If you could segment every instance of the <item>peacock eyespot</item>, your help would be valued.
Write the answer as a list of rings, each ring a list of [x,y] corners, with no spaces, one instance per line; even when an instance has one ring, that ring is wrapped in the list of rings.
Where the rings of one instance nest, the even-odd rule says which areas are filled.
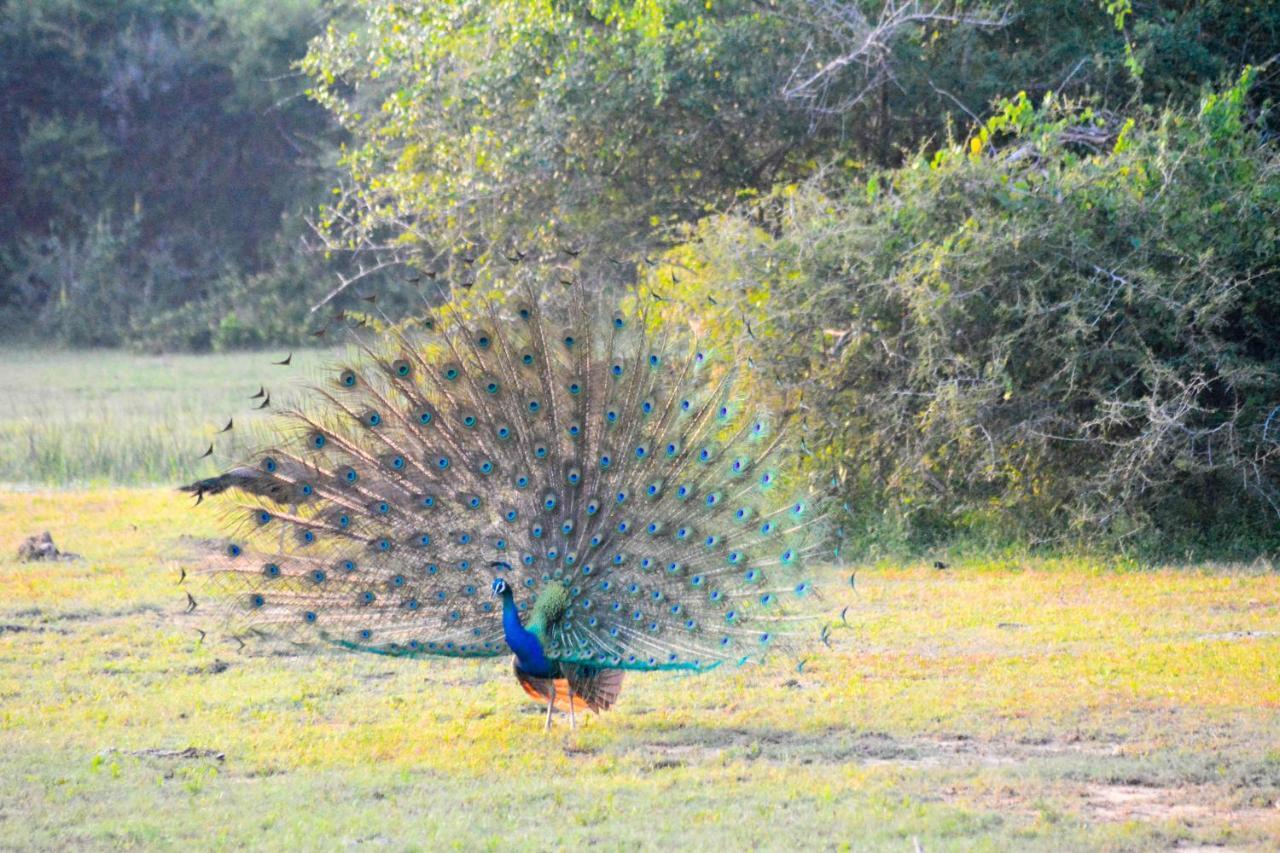
[[[486,475],[490,474],[494,469],[494,463],[489,460],[484,460],[479,466],[479,470],[481,474]]]
[[[317,569],[311,573],[311,577],[312,581],[318,584],[323,583],[327,577],[325,572]]]
[[[576,338],[572,335],[567,335],[563,338],[562,342],[566,349],[572,349],[576,343]]]
[[[468,414],[463,417],[462,422],[465,427],[470,428],[474,428],[478,422],[476,416],[471,414]]]
[[[321,433],[316,433],[311,436],[310,443],[313,448],[319,450],[324,448],[327,443],[327,439],[325,435]]]
[[[443,375],[446,380],[451,382],[457,380],[460,375],[460,370],[456,367],[450,367],[446,368]]]
[[[490,381],[485,386],[485,391],[491,395],[496,395],[500,389],[499,383],[495,381]]]
[[[265,597],[260,594],[254,594],[250,596],[250,605],[255,608],[262,608],[265,604]]]
[[[618,377],[622,376],[624,372],[624,366],[620,363],[614,363],[611,367],[611,372],[613,376]]]
[[[526,352],[520,356],[521,363],[526,366],[530,366],[534,364],[535,359],[532,353]]]
[[[411,365],[407,360],[399,359],[393,362],[392,367],[393,370],[396,375],[402,378],[410,376],[411,370]]]
[[[419,422],[424,426],[430,424],[434,417],[431,411],[424,410],[419,413],[418,418]]]
[[[357,565],[355,561],[347,559],[341,562],[341,568],[348,573],[356,571]]]
[[[357,383],[357,376],[355,372],[349,369],[342,371],[339,375],[339,381],[340,385],[350,388],[355,386]]]
[[[446,456],[442,455],[437,458],[436,463],[437,467],[442,471],[450,467],[450,459]]]
[[[661,359],[657,354],[651,354],[648,358],[648,362],[651,367],[655,367],[659,366]]]
[[[549,452],[548,448],[544,445],[537,445],[534,450],[535,457],[541,459],[546,458]]]
[[[278,468],[277,462],[271,457],[265,457],[262,463],[263,469],[268,473],[274,473]]]
[[[510,428],[504,425],[497,428],[496,433],[499,440],[505,441],[510,438],[511,434]]]
[[[572,395],[577,395],[581,393],[582,387],[580,383],[576,382],[573,382],[568,385],[568,392]]]
[[[353,468],[348,467],[343,473],[343,478],[349,483],[354,483],[358,481],[359,477],[358,472]]]
[[[281,570],[277,564],[269,563],[264,566],[264,574],[269,577],[275,578],[280,576]]]
[[[406,463],[404,458],[400,456],[393,456],[390,461],[390,466],[396,470],[402,470],[405,466]]]
[[[434,508],[436,504],[436,497],[433,495],[426,495],[421,498],[421,503],[424,508]]]
[[[317,620],[317,614],[312,611],[308,611],[304,613],[304,621],[308,623],[315,623]]]

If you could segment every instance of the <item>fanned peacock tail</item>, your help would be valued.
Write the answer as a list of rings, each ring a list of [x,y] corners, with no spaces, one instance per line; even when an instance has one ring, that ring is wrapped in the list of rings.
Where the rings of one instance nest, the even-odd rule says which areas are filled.
[[[504,577],[526,625],[541,636],[548,661],[618,669],[702,669],[759,658],[805,626],[806,561],[824,549],[818,521],[802,489],[790,487],[780,420],[761,409],[731,354],[701,350],[692,331],[651,333],[643,310],[603,312],[577,289],[539,300],[531,289],[515,304],[482,301],[471,322],[430,316],[364,345],[305,396],[305,404],[276,415],[270,444],[241,466],[196,488],[234,495],[232,543],[203,572],[230,612],[235,629],[389,655],[482,657],[506,654],[500,600],[489,593],[494,577]]]

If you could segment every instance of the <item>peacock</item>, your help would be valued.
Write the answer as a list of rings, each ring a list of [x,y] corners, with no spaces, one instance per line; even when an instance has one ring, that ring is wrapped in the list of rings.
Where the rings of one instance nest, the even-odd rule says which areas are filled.
[[[704,671],[763,659],[768,650],[792,645],[813,620],[814,583],[806,573],[827,537],[785,437],[786,412],[768,412],[733,353],[699,346],[697,329],[656,322],[635,290],[614,305],[585,289],[516,285],[511,292],[427,309],[411,320],[355,340],[347,356],[301,393],[298,404],[276,408],[259,450],[225,473],[181,487],[198,499],[221,494],[230,536],[200,569],[203,603],[211,593],[234,634],[281,637],[306,649],[333,647],[394,657],[484,658],[511,654],[516,682],[551,715],[606,711],[618,700],[626,671]]]

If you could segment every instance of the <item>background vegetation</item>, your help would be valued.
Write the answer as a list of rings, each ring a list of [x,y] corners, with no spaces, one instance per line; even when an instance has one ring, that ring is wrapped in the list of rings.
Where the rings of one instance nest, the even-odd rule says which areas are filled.
[[[1034,3],[795,0],[702,2],[293,0],[269,6],[237,0],[135,0],[106,7],[83,0],[6,1],[0,22],[0,184],[12,188],[0,213],[0,330],[17,339],[159,351],[218,350],[310,343],[329,315],[373,294],[392,320],[422,305],[406,277],[433,274],[432,301],[465,287],[501,287],[512,255],[550,257],[567,246],[652,291],[671,315],[694,316],[708,335],[750,339],[761,374],[805,395],[815,480],[834,490],[863,544],[918,548],[958,535],[1049,543],[1085,537],[1178,550],[1211,544],[1253,553],[1272,546],[1280,504],[1280,352],[1277,348],[1277,121],[1271,106],[1280,85],[1280,2],[1052,0]],[[157,477],[172,464],[153,460],[137,472],[87,466],[124,481]],[[32,480],[66,481],[72,469],[27,462]]]

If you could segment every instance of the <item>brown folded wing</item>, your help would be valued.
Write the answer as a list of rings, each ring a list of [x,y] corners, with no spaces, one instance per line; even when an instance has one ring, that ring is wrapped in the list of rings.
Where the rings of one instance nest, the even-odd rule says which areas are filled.
[[[570,692],[572,687],[573,708],[575,712],[589,709],[598,712],[609,709],[617,699],[622,687],[623,671],[615,669],[601,669],[565,664],[561,665],[561,675],[554,678],[538,678],[521,671],[513,660],[513,670],[518,682],[530,697],[543,704],[551,700],[554,684],[554,707],[557,711],[568,712]]]

